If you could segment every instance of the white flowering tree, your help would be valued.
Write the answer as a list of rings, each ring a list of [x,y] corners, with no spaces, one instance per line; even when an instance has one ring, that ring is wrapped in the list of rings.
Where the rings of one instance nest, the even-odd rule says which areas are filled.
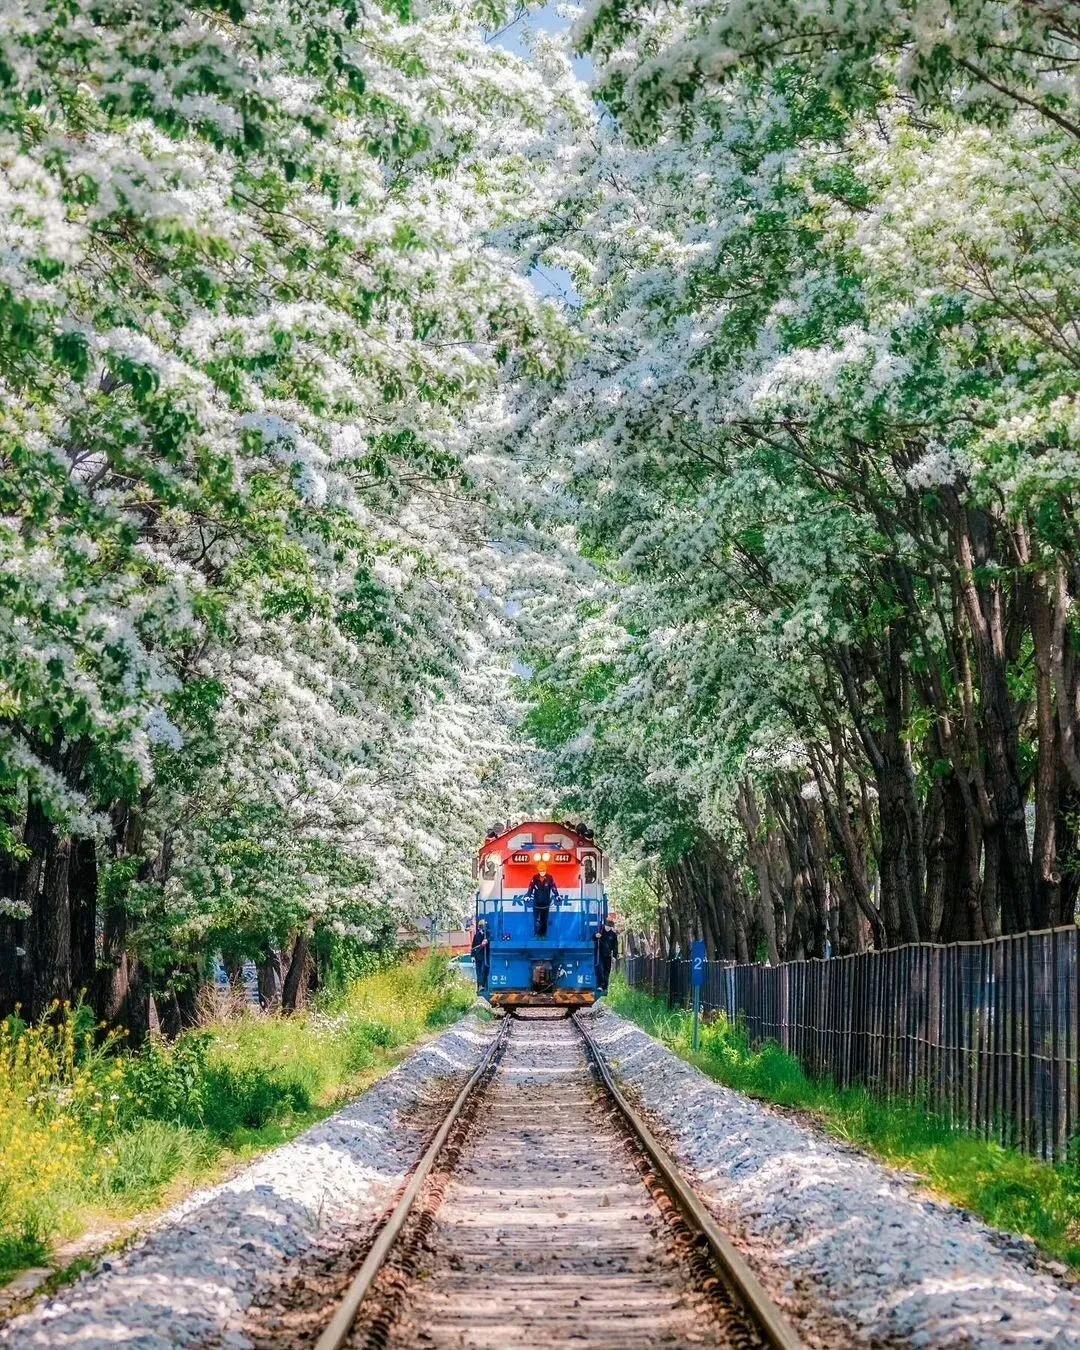
[[[699,930],[725,955],[772,958],[926,938],[968,938],[1068,920],[1077,904],[1080,690],[1074,605],[1080,586],[1077,533],[1077,6],[886,0],[865,12],[830,0],[592,5],[573,34],[597,67],[597,117],[552,40],[528,64],[487,40],[499,7],[467,0],[407,6],[249,1],[195,11],[171,0],[82,10],[27,2],[0,35],[0,874],[0,1011],[21,997],[35,1012],[85,986],[105,1014],[143,1031],[152,989],[169,1025],[181,1023],[208,949],[261,961],[290,1004],[329,937],[381,942],[400,907],[449,912],[459,900],[476,826],[541,784],[649,864],[665,946],[684,948]],[[563,309],[540,299],[525,274],[536,259],[569,272],[578,300]],[[513,669],[530,672],[532,703],[523,739]]]
[[[586,348],[569,382],[526,390],[516,451],[564,516],[572,507],[586,553],[614,589],[607,656],[576,640],[574,661],[542,678],[538,729],[561,754],[562,773],[628,840],[665,861],[678,945],[700,928],[724,953],[778,956],[929,938],[973,937],[1069,920],[1076,904],[1076,478],[1076,7],[960,4],[873,6],[718,3],[592,6],[575,35],[598,63],[598,89],[609,111],[536,247],[575,276]]]
[[[91,986],[104,1012],[143,1030],[151,979],[161,989],[202,938],[287,942],[321,921],[363,930],[362,909],[423,885],[415,858],[438,853],[446,783],[425,796],[417,766],[439,779],[415,729],[462,695],[459,672],[476,665],[476,522],[461,464],[469,417],[501,371],[545,373],[561,360],[563,325],[494,245],[545,194],[543,149],[554,126],[580,113],[574,84],[553,67],[546,78],[482,37],[497,9],[450,1],[416,8],[237,1],[203,10],[158,0],[142,7],[26,5],[0,36],[0,205],[5,249],[0,257],[0,789],[0,1004],[24,995],[32,1011]],[[447,737],[448,752],[460,767],[483,757]]]

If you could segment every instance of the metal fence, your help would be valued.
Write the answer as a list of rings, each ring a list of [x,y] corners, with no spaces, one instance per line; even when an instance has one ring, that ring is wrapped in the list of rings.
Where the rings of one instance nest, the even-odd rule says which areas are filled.
[[[754,1046],[774,1039],[814,1076],[828,1077],[840,1086],[862,1085],[927,1103],[955,1123],[1045,1158],[1061,1158],[1080,1127],[1078,957],[1080,931],[1074,926],[976,942],[942,945],[920,944],[832,959],[793,962],[775,966],[708,963],[701,1007],[743,1023]],[[690,996],[689,961],[634,957],[625,961],[628,983],[667,1000],[670,1006],[686,1006]]]

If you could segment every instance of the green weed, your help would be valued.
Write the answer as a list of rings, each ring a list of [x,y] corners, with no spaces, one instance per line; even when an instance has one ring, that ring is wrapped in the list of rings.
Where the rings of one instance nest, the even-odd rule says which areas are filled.
[[[30,1231],[19,1233],[8,1233],[0,1238],[0,1284],[6,1283],[23,1270],[44,1264],[48,1257],[49,1246],[42,1237]]]
[[[178,1125],[147,1119],[115,1137],[103,1168],[103,1182],[107,1192],[128,1198],[151,1201],[181,1174],[195,1175],[206,1161],[208,1154],[207,1141],[197,1132]]]

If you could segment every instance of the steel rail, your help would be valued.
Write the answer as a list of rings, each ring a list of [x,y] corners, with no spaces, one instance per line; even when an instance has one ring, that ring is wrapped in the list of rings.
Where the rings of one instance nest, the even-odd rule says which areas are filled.
[[[617,1085],[605,1058],[587,1029],[575,1014],[572,1019],[582,1037],[607,1091],[616,1104],[636,1139],[661,1176],[666,1187],[688,1223],[704,1236],[721,1275],[732,1288],[772,1350],[803,1350],[803,1344],[741,1255],[685,1180],[677,1164],[654,1136],[640,1115],[630,1104]]]
[[[503,1048],[509,1035],[511,1023],[508,1017],[475,1070],[462,1088],[422,1157],[391,1214],[380,1230],[362,1265],[347,1289],[330,1322],[316,1342],[315,1350],[340,1350],[350,1335],[358,1312],[374,1281],[402,1230],[423,1184],[439,1156],[452,1129],[477,1085]]]

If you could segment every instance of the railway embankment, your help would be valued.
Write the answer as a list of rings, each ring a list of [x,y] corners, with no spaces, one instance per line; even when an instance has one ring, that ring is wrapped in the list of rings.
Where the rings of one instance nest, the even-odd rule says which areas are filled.
[[[1080,1295],[1039,1268],[1029,1244],[1009,1239],[921,1190],[916,1181],[784,1114],[716,1083],[629,1021],[604,1009],[586,1020],[593,1039],[624,1090],[648,1115],[686,1175],[807,1346],[1080,1346]],[[386,1324],[393,1345],[597,1344],[744,1343],[740,1333],[729,1337],[685,1278],[624,1156],[568,1024],[553,1022],[517,1034],[446,1176],[418,1273],[405,1274],[400,1306]],[[132,1247],[5,1327],[0,1336],[4,1349],[93,1350],[121,1343],[156,1350],[179,1346],[243,1350],[312,1345],[452,1099],[490,1046],[495,1024],[470,1016],[423,1046],[352,1104],[215,1189],[189,1198]]]
[[[421,1152],[432,1121],[479,1060],[493,1031],[490,1025],[469,1016],[420,1048],[358,1099],[286,1145],[266,1154],[221,1186],[195,1194],[163,1215],[147,1234],[124,1253],[108,1258],[70,1287],[9,1322],[0,1333],[0,1346],[28,1350],[137,1345],[140,1350],[159,1350],[179,1346],[249,1347],[255,1342],[244,1326],[259,1291],[288,1282],[298,1269],[332,1268],[349,1243],[364,1241]]]
[[[91,1010],[83,1004],[29,1026],[16,1017],[0,1020],[0,1323],[45,1282],[63,1281],[69,1269],[149,1228],[155,1218],[185,1199],[226,1179],[257,1156],[282,1146],[353,1100],[422,1041],[459,1019],[471,1004],[472,994],[439,960],[402,962],[327,990],[316,1005],[288,1015],[265,1014],[230,993],[202,1001],[199,1024],[173,1040],[154,1035],[137,1051],[126,1051],[122,1036],[99,1037]]]
[[[592,1035],[625,1086],[664,1131],[671,1149],[722,1222],[739,1237],[760,1278],[786,1313],[809,1332],[818,1308],[827,1308],[850,1328],[851,1343],[931,1347],[1080,1346],[1080,1294],[1039,1268],[1031,1243],[995,1231],[962,1210],[939,1201],[920,1188],[919,1182],[780,1112],[718,1084],[629,1021],[607,1010],[591,1020]]]

